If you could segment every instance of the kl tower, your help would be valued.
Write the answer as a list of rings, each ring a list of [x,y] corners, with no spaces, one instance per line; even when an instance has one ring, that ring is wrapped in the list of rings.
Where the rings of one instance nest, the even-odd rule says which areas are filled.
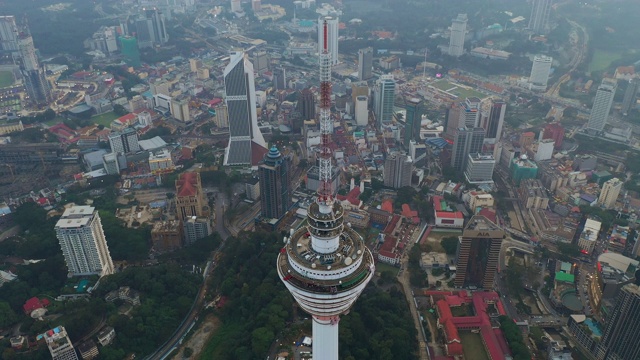
[[[347,314],[374,274],[375,268],[373,257],[360,235],[348,225],[344,223],[344,212],[342,206],[334,199],[331,185],[332,161],[333,153],[330,146],[330,138],[332,130],[330,107],[331,103],[331,55],[327,49],[327,22],[324,26],[324,49],[320,56],[320,122],[321,138],[319,158],[319,171],[321,184],[318,190],[316,201],[309,206],[307,219],[308,225],[284,238],[285,246],[281,251],[277,260],[277,268],[279,276],[300,307],[313,317],[313,360],[338,360],[338,330],[340,315]]]

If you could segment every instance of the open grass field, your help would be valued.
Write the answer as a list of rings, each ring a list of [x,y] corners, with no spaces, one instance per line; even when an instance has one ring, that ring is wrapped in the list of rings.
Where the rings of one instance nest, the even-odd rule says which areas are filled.
[[[614,52],[599,50],[596,49],[589,64],[588,72],[601,71],[606,69],[610,66],[612,62],[621,58],[622,54],[618,52]]]
[[[105,126],[106,127],[110,127],[111,122],[116,119],[120,117],[113,112],[108,112],[103,114],[92,117],[90,120],[96,124]]]
[[[430,84],[439,89],[455,95],[462,98],[471,97],[477,97],[481,99],[487,96],[482,93],[471,89],[465,88],[460,85],[448,82],[447,80],[440,80]]]
[[[52,126],[57,124],[63,122],[64,118],[58,116],[53,119],[45,122],[43,123],[48,126]]]
[[[14,84],[14,77],[12,72],[10,71],[0,71],[0,88],[2,88],[10,86]]]
[[[381,273],[384,272],[390,272],[395,275],[394,276],[398,273],[399,269],[396,267],[386,264],[380,262],[376,264],[376,271]]]
[[[469,331],[460,331],[459,334],[463,347],[463,351],[466,359],[483,360],[489,360],[489,358],[484,347],[480,333],[473,333]]]

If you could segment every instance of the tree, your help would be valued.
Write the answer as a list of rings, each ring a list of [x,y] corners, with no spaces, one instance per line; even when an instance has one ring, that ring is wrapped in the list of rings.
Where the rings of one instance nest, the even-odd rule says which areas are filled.
[[[458,242],[458,237],[453,236],[455,237],[446,237],[442,239],[440,243],[443,248],[444,249],[446,254],[451,255],[455,254],[457,252]]]
[[[114,104],[113,111],[114,113],[119,116],[123,116],[127,114],[128,112],[122,105],[116,104],[115,106]]]
[[[15,323],[18,319],[17,315],[13,311],[8,303],[3,301],[0,301],[0,328],[4,328]]]

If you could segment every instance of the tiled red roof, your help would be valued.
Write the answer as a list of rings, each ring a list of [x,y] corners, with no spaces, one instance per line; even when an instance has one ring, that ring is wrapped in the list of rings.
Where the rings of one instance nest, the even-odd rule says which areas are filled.
[[[135,120],[136,119],[136,115],[132,113],[129,113],[125,115],[118,118],[117,120],[124,124],[126,123],[128,124]]]
[[[458,211],[456,212],[436,211],[436,217],[441,218],[456,219],[460,219],[464,218],[463,214],[462,213]]]
[[[183,197],[190,196],[195,196],[197,193],[197,184],[198,180],[197,178],[197,174],[193,172],[186,172],[182,174],[177,182],[177,196]]]
[[[496,223],[496,212],[493,210],[488,208],[484,208],[480,210],[478,214],[483,216],[485,217],[494,223]]]
[[[381,209],[390,213],[393,213],[393,204],[391,200],[386,200],[382,202]]]
[[[32,311],[45,307],[45,306],[41,300],[36,297],[31,297],[33,298],[28,299],[23,306],[23,309],[26,314],[30,314]],[[49,304],[48,300],[47,302],[47,306]]]
[[[391,220],[387,225],[383,231],[383,233],[387,234],[391,234],[395,228],[398,222],[399,220],[400,222],[400,216],[394,214]]]
[[[346,195],[337,195],[336,198],[341,201],[345,201],[345,200],[349,201],[352,205],[360,205],[360,200],[358,199],[360,195],[360,188],[356,186]]]

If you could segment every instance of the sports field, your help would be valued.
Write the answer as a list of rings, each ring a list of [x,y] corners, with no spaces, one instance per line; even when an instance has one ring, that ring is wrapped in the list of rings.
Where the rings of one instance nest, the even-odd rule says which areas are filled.
[[[95,116],[91,118],[91,121],[96,124],[105,126],[106,127],[110,127],[112,121],[120,117],[113,112],[108,112],[103,114]]]
[[[589,72],[606,70],[610,66],[612,62],[621,58],[622,54],[618,52],[613,52],[601,50],[596,49],[589,64]]]
[[[447,80],[440,80],[430,84],[439,89],[462,98],[471,97],[477,97],[481,99],[487,96],[482,93],[477,91],[458,84],[448,82]]]
[[[14,84],[14,77],[12,72],[10,71],[0,71],[0,88],[2,88],[10,86]]]

